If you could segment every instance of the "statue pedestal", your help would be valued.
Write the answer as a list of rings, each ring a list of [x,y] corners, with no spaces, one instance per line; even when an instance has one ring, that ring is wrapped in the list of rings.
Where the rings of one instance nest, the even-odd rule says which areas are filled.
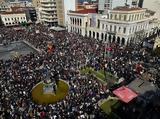
[[[50,83],[49,84],[43,83],[44,84],[43,87],[43,94],[55,94],[55,93],[56,89],[55,91],[56,87],[56,84]]]
[[[51,82],[49,83],[43,82],[45,81],[40,82],[34,86],[31,93],[32,93],[32,98],[35,103],[43,105],[54,104],[61,100],[62,100],[67,96],[69,91],[69,87],[68,83],[62,80],[59,80],[59,84],[54,90],[54,84],[56,84]],[[56,93],[55,91],[56,88]]]

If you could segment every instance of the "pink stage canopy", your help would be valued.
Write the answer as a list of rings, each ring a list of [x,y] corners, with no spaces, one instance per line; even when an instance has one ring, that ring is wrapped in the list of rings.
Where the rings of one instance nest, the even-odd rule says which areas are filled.
[[[121,87],[113,91],[114,94],[121,100],[126,103],[130,102],[132,100],[139,95],[137,95],[137,94],[130,89],[124,86]]]

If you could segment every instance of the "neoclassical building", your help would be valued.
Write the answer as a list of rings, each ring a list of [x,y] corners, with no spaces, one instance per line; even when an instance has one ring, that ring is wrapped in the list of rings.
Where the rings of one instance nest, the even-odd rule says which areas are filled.
[[[148,14],[147,9],[145,9],[137,7],[130,7],[127,6],[123,7],[117,7],[113,9],[108,11],[105,15],[99,14],[96,13],[96,10],[91,9],[87,10],[77,11],[69,11],[68,14],[68,32],[75,32],[84,36],[86,36],[97,39],[98,40],[102,40],[106,42],[116,42],[120,44],[121,45],[125,45],[131,42],[137,42],[140,38],[141,37],[146,37],[152,29],[151,22],[153,20],[153,16],[149,13]]]
[[[19,25],[23,23],[27,23],[27,20],[25,12],[2,12],[4,13],[0,13],[0,15],[1,21],[4,26],[14,26]]]

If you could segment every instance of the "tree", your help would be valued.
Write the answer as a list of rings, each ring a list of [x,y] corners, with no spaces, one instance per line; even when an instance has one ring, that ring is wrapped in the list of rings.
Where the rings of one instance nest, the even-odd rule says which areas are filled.
[[[157,47],[154,51],[155,55],[160,56],[160,47]]]
[[[27,27],[27,21],[26,23],[25,21],[21,23],[22,26]]]

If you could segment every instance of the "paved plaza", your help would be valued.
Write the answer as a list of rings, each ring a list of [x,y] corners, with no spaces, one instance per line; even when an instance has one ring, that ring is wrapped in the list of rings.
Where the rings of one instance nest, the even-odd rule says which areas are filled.
[[[17,55],[15,54],[21,55],[25,55],[31,53],[31,52],[36,53],[37,53],[36,49],[34,49],[34,48],[23,41],[16,41],[18,42],[13,42],[7,45],[0,44],[0,59],[8,60],[9,59],[13,57],[13,55]]]

